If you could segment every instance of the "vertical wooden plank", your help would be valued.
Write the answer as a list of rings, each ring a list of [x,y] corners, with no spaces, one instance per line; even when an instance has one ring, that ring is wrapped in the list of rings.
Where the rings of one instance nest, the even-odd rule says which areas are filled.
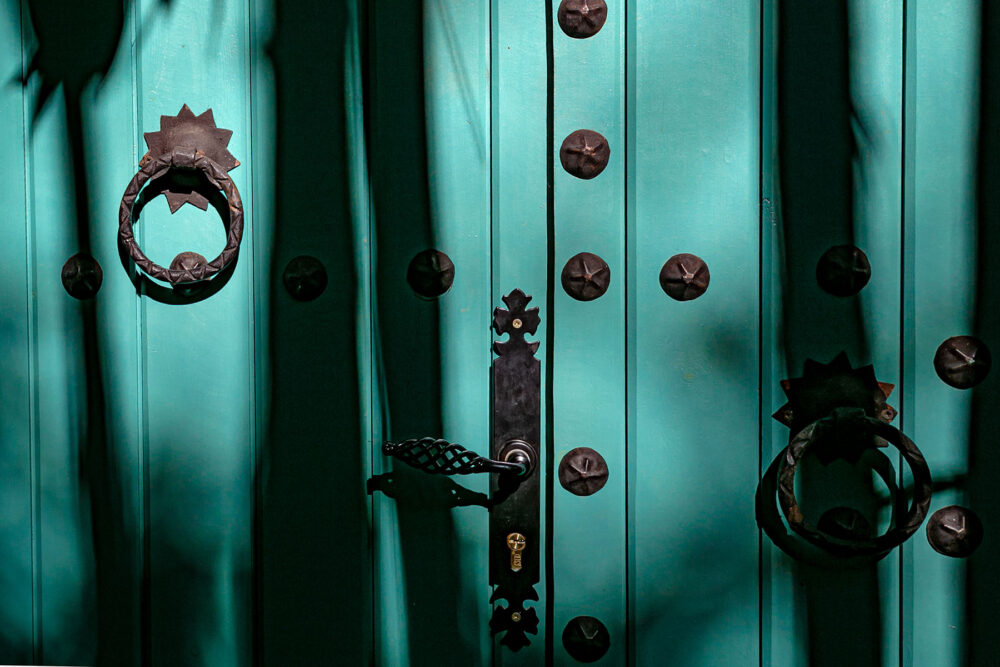
[[[878,380],[898,384],[901,376],[900,336],[902,88],[902,7],[888,2],[817,6],[778,1],[765,6],[765,58],[775,59],[765,65],[764,91],[763,229],[764,307],[762,394],[762,469],[766,467],[788,442],[789,430],[771,423],[770,414],[785,401],[778,382],[785,377],[800,377],[806,358],[826,363],[844,349],[855,367],[873,363]],[[868,568],[843,572],[793,562],[763,537],[763,659],[766,664],[841,664],[848,659],[858,664],[891,664],[899,661],[899,553]],[[815,280],[816,263],[827,247],[853,243],[866,253],[873,267],[871,280],[858,297],[834,297],[821,291]],[[860,502],[877,515],[870,490]],[[848,490],[859,476],[852,474],[837,483]],[[845,631],[855,639],[850,645],[842,642]],[[837,476],[832,467],[817,474]],[[824,502],[845,501],[828,495]]]
[[[0,193],[9,208],[6,222],[0,229],[0,285],[4,286],[0,300],[0,360],[5,371],[0,380],[0,489],[0,560],[6,565],[0,572],[0,589],[6,591],[0,605],[0,663],[26,664],[34,661],[34,602],[35,570],[33,566],[33,445],[32,356],[34,347],[31,339],[33,306],[29,289],[28,232],[28,203],[26,199],[26,127],[23,88],[15,83],[0,87]],[[21,73],[22,69],[21,26],[19,3],[8,3],[0,13],[0,71]]]
[[[779,0],[762,0],[761,27],[761,89],[760,93],[761,155],[761,361],[760,401],[761,407],[760,477],[764,474],[773,459],[787,444],[788,428],[771,418],[772,407],[781,404],[784,395],[775,380],[787,377],[787,360],[782,338],[782,305],[784,301],[783,285],[787,279],[782,248],[782,236],[776,200],[780,194],[778,163],[779,154],[778,85],[778,58]],[[793,566],[785,553],[771,545],[767,536],[761,533],[760,572],[761,615],[760,619],[761,665],[808,665],[808,647],[804,614],[787,612],[801,608],[800,590],[789,570]]]
[[[634,664],[745,665],[758,662],[757,532],[753,521],[752,498],[757,480],[759,400],[755,392],[759,370],[758,93],[759,5],[755,2],[639,2],[631,5],[629,67],[629,221],[629,398],[630,518],[634,566],[630,574],[630,590],[634,600]],[[705,259],[712,274],[708,292],[695,301],[676,302],[662,292],[657,278],[664,261],[678,253],[693,253]]]
[[[548,368],[552,361],[548,329],[553,305],[547,292],[549,276],[548,256],[550,243],[548,198],[550,185],[549,160],[559,161],[548,133],[547,7],[556,3],[517,0],[512,2],[492,2],[492,127],[492,306],[502,306],[501,297],[517,287],[533,298],[530,306],[540,308],[541,324],[532,339],[542,342],[536,355],[541,361],[543,403],[548,390]],[[558,629],[549,623],[553,609],[549,608],[551,541],[541,546],[542,569],[540,582],[534,587],[540,597],[535,605],[540,621],[537,635],[529,635],[530,645],[515,654],[497,644],[495,664],[539,664],[555,653],[561,655]],[[546,441],[538,444],[542,454],[538,470],[542,476],[540,535],[552,535],[548,509],[558,462]],[[547,432],[546,406],[542,404],[542,433]]]
[[[489,450],[490,287],[489,276],[490,221],[489,6],[482,3],[429,0],[423,3],[371,2],[370,98],[374,292],[376,397],[374,443],[424,436],[444,437],[485,455]],[[381,664],[424,664],[447,659],[462,664],[486,664],[490,656],[487,530],[489,517],[482,505],[489,482],[485,475],[454,479],[434,476],[386,461],[376,448],[373,480],[376,541],[376,663]],[[447,254],[455,266],[454,285],[438,298],[420,298],[406,282],[408,265],[417,254],[432,248]]]
[[[951,504],[969,505],[968,485],[972,400],[980,388],[967,392],[947,386],[937,376],[932,363],[938,346],[952,335],[974,335],[977,282],[977,204],[976,182],[980,117],[980,2],[937,3],[909,0],[908,9],[912,42],[908,45],[910,72],[908,86],[908,155],[906,232],[907,284],[903,335],[910,353],[905,370],[906,401],[913,409],[903,411],[905,429],[923,451],[935,482],[931,512]],[[969,661],[965,562],[941,556],[932,550],[922,529],[907,547],[906,595],[903,612],[906,634],[904,665],[976,664]]]
[[[104,281],[95,304],[93,325],[96,329],[96,368],[87,368],[88,382],[103,390],[103,401],[90,407],[91,413],[105,413],[103,441],[89,443],[88,466],[94,541],[97,608],[97,663],[138,663],[141,659],[142,498],[141,493],[142,398],[140,361],[140,306],[131,280],[121,264],[117,239],[116,214],[124,188],[135,173],[140,151],[136,143],[134,42],[132,6],[128,6],[116,33],[117,49],[104,78],[91,83],[82,98],[81,117],[84,130],[85,161],[89,193],[90,249],[104,270]]]
[[[254,553],[257,582],[257,659],[260,664],[367,664],[371,662],[370,548],[363,475],[369,464],[368,422],[362,423],[362,373],[367,374],[370,363],[359,347],[367,344],[367,250],[357,235],[367,233],[367,211],[356,211],[357,197],[365,204],[364,174],[356,163],[364,154],[364,132],[360,120],[358,17],[355,2],[275,3],[263,0],[253,3],[251,17],[253,151],[251,168],[254,185],[254,315],[256,359],[258,472],[256,483],[259,522]],[[329,283],[315,300],[296,301],[285,288],[282,277],[291,260],[306,254],[322,263]]]
[[[157,661],[185,663],[196,659],[219,665],[248,664],[251,660],[251,545],[254,400],[251,267],[255,255],[249,170],[242,166],[231,174],[244,199],[245,229],[239,263],[226,286],[207,300],[176,306],[144,298],[145,433],[148,552],[150,652]],[[218,125],[234,131],[228,148],[241,161],[250,156],[248,3],[227,0],[207,5],[193,1],[140,3],[139,130],[157,131],[161,115],[176,115],[184,103],[198,114],[211,107]],[[144,209],[140,223],[143,247],[152,260],[167,265],[178,252],[194,251],[211,258],[217,255],[223,244],[223,228],[214,212],[202,212],[188,205],[170,217],[164,198],[157,198]]]
[[[33,383],[37,398],[36,531],[36,661],[61,663],[137,661],[139,648],[138,469],[137,452],[138,432],[136,312],[132,286],[118,266],[115,224],[101,224],[103,211],[116,209],[121,190],[132,174],[135,157],[132,128],[133,70],[128,44],[131,33],[123,4],[69,9],[46,3],[28,3],[22,12],[27,67],[31,163],[30,186],[29,265],[34,283],[29,296],[36,310],[37,377]],[[103,286],[94,300],[76,301],[65,292],[60,276],[63,263],[78,251],[92,254],[104,269]]]
[[[427,143],[428,187],[434,244],[450,256],[456,267],[455,285],[438,303],[439,311],[442,434],[456,442],[467,443],[484,456],[490,452],[490,325],[492,318],[490,291],[490,13],[489,2],[443,0],[424,1],[424,82]],[[488,514],[479,507],[453,510],[456,543],[454,568],[462,628],[471,661],[486,665],[491,653],[488,594]],[[462,486],[484,493],[489,489],[487,474],[461,480]]]
[[[576,447],[590,447],[603,457],[610,471],[604,488],[591,496],[575,496],[555,481],[552,499],[552,599],[552,641],[557,664],[573,663],[560,640],[564,628],[576,616],[594,616],[609,629],[611,645],[603,663],[620,665],[626,662],[626,561],[625,302],[625,184],[626,180],[625,61],[626,4],[619,2],[608,3],[606,23],[597,34],[585,39],[570,38],[557,23],[558,3],[553,1],[553,138],[554,238],[554,301],[548,305],[554,310],[555,324],[548,360],[552,367],[554,447],[551,474],[556,480],[561,459]],[[602,134],[611,151],[607,167],[593,179],[581,179],[566,172],[559,160],[560,145],[568,135],[582,128]],[[611,273],[608,291],[594,301],[579,301],[568,295],[559,282],[566,261],[585,251],[605,260]]]
[[[850,86],[857,151],[853,161],[854,238],[857,246],[864,249],[872,266],[872,279],[858,296],[867,347],[878,378],[883,382],[898,383],[904,380],[901,353],[902,289],[902,197],[904,36],[903,7],[898,1],[869,2],[853,0],[849,4]],[[900,659],[900,555],[897,551],[878,564],[878,603],[880,610],[880,664],[897,664]],[[890,404],[897,405],[898,395],[890,396]],[[905,464],[893,455],[897,469]],[[903,428],[906,422],[900,421],[894,425]],[[904,418],[909,406],[902,406]]]

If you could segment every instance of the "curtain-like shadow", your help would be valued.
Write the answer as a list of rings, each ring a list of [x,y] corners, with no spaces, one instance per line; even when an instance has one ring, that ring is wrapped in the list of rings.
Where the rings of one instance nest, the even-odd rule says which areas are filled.
[[[995,581],[1000,565],[1000,539],[997,532],[1000,527],[1000,451],[997,446],[997,435],[1000,431],[1000,410],[998,406],[999,371],[995,366],[992,372],[973,392],[970,431],[966,504],[980,516],[985,528],[985,538],[978,550],[968,559],[965,589],[965,654],[963,665],[995,665],[1000,651],[1000,637],[993,624],[1000,601],[1000,589]],[[977,244],[976,306],[973,335],[985,341],[995,355],[1000,348],[1000,275],[995,267],[996,258],[1000,255],[1000,113],[1000,4],[983,1],[981,9],[981,62],[977,200],[978,205]],[[958,271],[962,268],[951,266],[947,270]]]
[[[271,244],[269,331],[270,406],[267,436],[261,454],[259,524],[255,538],[257,558],[257,647],[259,665],[363,664],[369,651],[362,640],[370,634],[371,618],[365,603],[371,588],[363,469],[357,330],[359,278],[353,243],[350,145],[359,138],[350,136],[345,108],[345,83],[349,74],[346,44],[350,15],[339,1],[274,2],[274,31],[267,51],[274,72],[274,165],[275,182],[273,238],[257,238],[258,243]],[[283,273],[290,260],[303,254],[321,261],[328,275],[328,286],[315,301],[293,301],[283,284]]]
[[[103,360],[99,342],[97,300],[79,302],[82,337],[81,346],[85,378],[77,404],[82,406],[78,459],[82,507],[88,508],[95,574],[88,596],[94,609],[89,616],[96,632],[96,659],[99,664],[133,664],[137,658],[139,627],[138,563],[134,557],[133,538],[125,519],[123,478],[107,426]],[[66,236],[75,237],[80,252],[91,253],[90,187],[84,151],[83,93],[93,80],[101,81],[109,70],[124,35],[124,4],[119,0],[98,0],[82,3],[66,3],[59,0],[27,0],[28,14],[36,39],[36,49],[30,61],[24,83],[37,76],[38,86],[32,106],[32,125],[48,102],[59,98],[53,94],[61,84],[66,111],[67,145],[72,160],[74,200],[73,219],[66,221]],[[59,647],[60,638],[43,636],[44,645]],[[47,169],[48,165],[36,164],[36,168]]]
[[[377,270],[375,275],[380,354],[384,371],[384,398],[390,427],[384,435],[387,440],[442,435],[439,312],[436,302],[419,299],[406,283],[407,267],[414,255],[435,245],[428,178],[423,29],[426,3],[377,0],[369,5],[370,40],[366,113],[370,127],[369,145]],[[479,658],[478,646],[469,644],[460,621],[459,552],[451,508],[432,500],[441,497],[444,480],[395,464],[392,479],[407,492],[395,498],[406,600],[408,604],[409,656],[413,664],[475,664]]]
[[[778,88],[778,128],[782,231],[784,236],[783,335],[790,377],[800,376],[806,358],[828,363],[839,350],[846,350],[855,367],[870,362],[858,297],[835,297],[822,292],[817,283],[816,266],[821,255],[831,246],[854,243],[854,205],[852,173],[857,149],[850,85],[849,20],[846,1],[812,3],[795,0],[779,1]],[[809,664],[871,666],[881,664],[881,626],[877,571],[875,565],[863,569],[835,571],[797,563],[796,578],[803,585],[807,616]],[[857,472],[841,467],[804,466],[801,472],[806,506],[823,500],[844,485],[858,486]],[[857,499],[856,508],[876,511],[872,497]],[[877,526],[876,516],[867,516]]]

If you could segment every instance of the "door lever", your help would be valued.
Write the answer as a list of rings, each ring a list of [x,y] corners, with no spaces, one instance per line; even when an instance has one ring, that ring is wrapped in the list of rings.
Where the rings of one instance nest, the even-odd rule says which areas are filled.
[[[526,334],[534,335],[540,323],[538,308],[526,308],[531,298],[518,288],[502,298],[508,309],[496,308],[493,314],[493,328],[498,336],[508,335],[507,340],[492,343],[496,356],[492,362],[491,459],[481,456],[458,444],[431,437],[383,443],[382,453],[428,474],[453,475],[496,473],[491,482],[489,541],[490,585],[494,587],[490,601],[495,605],[490,625],[493,635],[504,634],[500,642],[515,652],[530,643],[525,635],[537,633],[539,619],[535,607],[525,603],[540,600],[534,586],[540,581],[540,475],[534,474],[539,465],[539,444],[541,436],[540,361],[534,357],[540,342],[524,340]]]
[[[535,458],[532,446],[521,440],[512,440],[505,445],[500,454],[499,461],[483,457],[458,444],[430,437],[395,442],[385,442],[382,447],[383,454],[394,457],[410,466],[430,474],[455,475],[482,473],[494,473],[519,478],[525,478],[531,475],[535,467]]]

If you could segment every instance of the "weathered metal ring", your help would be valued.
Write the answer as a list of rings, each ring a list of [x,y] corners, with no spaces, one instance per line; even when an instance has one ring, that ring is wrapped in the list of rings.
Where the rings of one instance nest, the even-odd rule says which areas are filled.
[[[186,148],[176,148],[171,152],[160,155],[142,165],[127,187],[121,201],[119,216],[119,244],[126,249],[133,262],[149,276],[175,284],[205,281],[221,271],[237,257],[243,233],[243,213],[241,197],[227,171],[200,151]],[[223,192],[228,202],[229,212],[226,246],[216,259],[189,269],[171,269],[158,265],[147,257],[138,245],[133,232],[133,208],[141,190],[146,183],[164,175],[172,168],[201,170],[211,186]]]
[[[791,557],[799,561],[826,568],[847,569],[864,567],[886,556],[892,550],[849,556],[836,556],[826,551],[795,538],[786,531],[776,502],[778,471],[787,450],[782,450],[771,463],[760,480],[755,497],[755,514],[758,525],[774,544]],[[895,477],[896,473],[889,458],[881,452],[876,452],[878,456],[873,463],[872,469],[885,483],[893,500],[891,507],[890,525],[895,523],[898,516],[906,511],[905,497],[899,491]]]
[[[927,514],[931,499],[932,487],[930,472],[923,455],[913,442],[898,429],[883,421],[870,417],[858,408],[841,408],[801,429],[784,451],[778,475],[778,493],[779,503],[790,528],[809,542],[835,555],[857,556],[883,554],[901,544],[917,530]],[[795,473],[799,463],[808,450],[836,427],[859,427],[885,440],[896,448],[910,467],[913,481],[913,496],[907,513],[885,533],[873,538],[842,539],[829,535],[806,521],[799,507],[794,490]],[[873,438],[870,448],[877,447]]]

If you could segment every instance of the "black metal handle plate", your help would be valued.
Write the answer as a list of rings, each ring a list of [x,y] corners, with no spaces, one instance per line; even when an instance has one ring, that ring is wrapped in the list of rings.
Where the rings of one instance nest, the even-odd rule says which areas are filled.
[[[490,584],[496,588],[490,602],[506,601],[506,606],[497,605],[491,620],[493,634],[504,633],[501,643],[516,651],[530,643],[525,634],[537,633],[538,617],[534,608],[525,606],[526,601],[539,599],[534,587],[540,577],[540,492],[539,475],[530,475],[512,490],[504,488],[505,478],[500,476],[494,480],[493,495],[509,493],[503,502],[492,508],[490,518]],[[525,341],[525,334],[535,334],[540,323],[538,308],[526,309],[531,298],[518,288],[502,298],[508,309],[496,308],[492,326],[498,335],[509,335],[507,342],[494,342],[492,409],[492,458],[504,460],[514,448],[523,447],[529,449],[534,460],[539,460],[538,444],[540,440],[540,362],[534,355],[540,343]],[[515,548],[519,553],[517,570],[511,565]]]

